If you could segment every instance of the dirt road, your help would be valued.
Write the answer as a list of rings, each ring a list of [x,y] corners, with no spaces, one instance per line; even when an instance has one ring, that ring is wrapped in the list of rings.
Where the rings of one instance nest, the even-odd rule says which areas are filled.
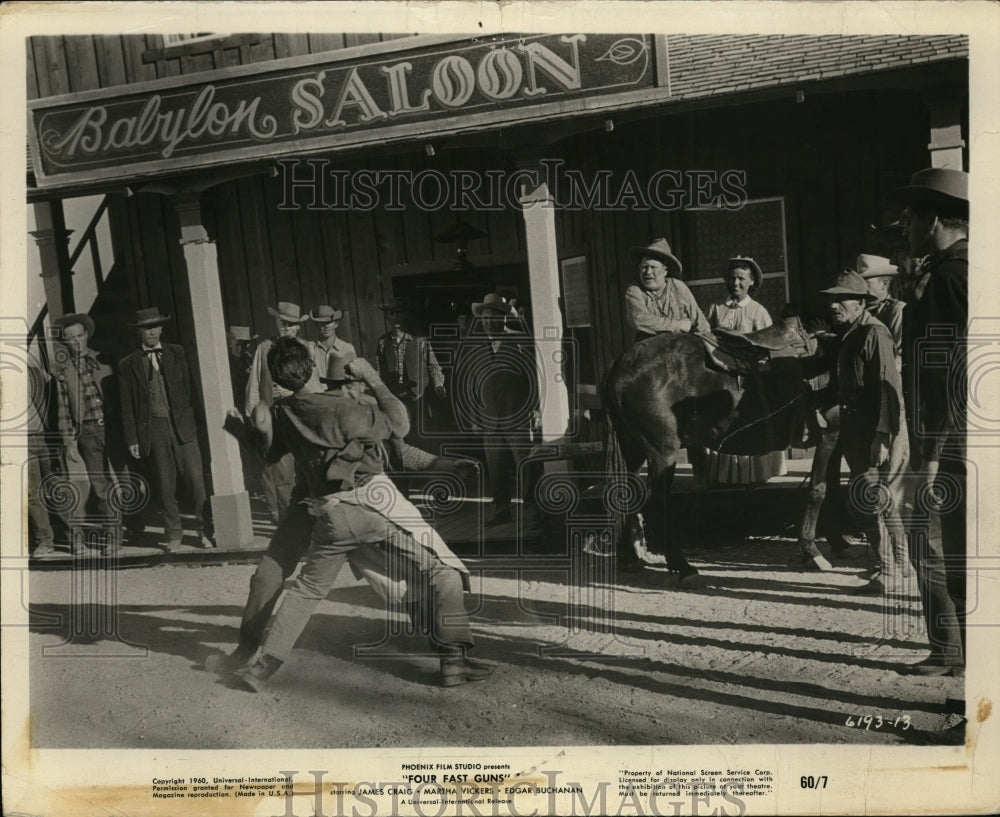
[[[608,575],[605,560],[577,562],[509,557],[484,565],[473,560],[474,594],[469,600],[478,644],[475,655],[498,666],[486,682],[447,689],[436,686],[436,663],[420,640],[403,632],[387,638],[387,628],[405,631],[405,620],[347,572],[317,611],[291,658],[273,679],[273,692],[255,696],[200,668],[209,654],[233,648],[252,565],[170,566],[122,570],[90,578],[117,594],[117,607],[98,609],[114,623],[121,641],[68,637],[73,623],[85,630],[86,608],[69,603],[85,591],[70,571],[34,573],[30,579],[32,744],[43,747],[193,748],[585,745],[622,744],[859,743],[872,744],[958,742],[962,738],[945,699],[963,697],[962,679],[920,678],[896,673],[896,668],[925,657],[922,624],[915,601],[896,616],[886,617],[879,599],[849,593],[862,582],[860,565],[843,564],[833,573],[808,572],[798,563],[793,543],[771,538],[715,546],[692,554],[705,577],[700,591],[670,590],[667,574],[653,567],[624,581]]]

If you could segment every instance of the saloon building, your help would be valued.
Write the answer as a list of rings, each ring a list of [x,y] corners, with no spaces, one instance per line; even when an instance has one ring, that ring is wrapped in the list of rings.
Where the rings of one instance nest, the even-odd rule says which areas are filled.
[[[42,284],[27,307],[37,335],[58,314],[87,310],[98,324],[96,341],[125,353],[136,341],[127,325],[136,308],[154,305],[173,316],[166,337],[185,344],[195,364],[205,407],[212,501],[220,545],[238,546],[252,535],[238,447],[221,429],[232,396],[226,342],[227,326],[248,325],[263,338],[273,333],[268,308],[289,300],[308,310],[326,302],[348,311],[340,331],[370,358],[385,327],[378,305],[392,296],[405,296],[447,369],[470,305],[494,289],[516,299],[537,339],[544,439],[578,436],[584,408],[595,406],[602,374],[633,339],[623,315],[623,291],[634,275],[628,248],[665,236],[684,265],[683,276],[704,308],[722,296],[725,258],[753,255],[766,272],[759,298],[775,316],[790,301],[807,311],[820,309],[815,294],[825,280],[873,247],[873,228],[893,220],[884,196],[917,169],[933,165],[967,168],[968,42],[965,37],[570,34],[489,36],[215,34],[39,37],[27,40],[29,224],[37,246],[29,250],[29,276]]]

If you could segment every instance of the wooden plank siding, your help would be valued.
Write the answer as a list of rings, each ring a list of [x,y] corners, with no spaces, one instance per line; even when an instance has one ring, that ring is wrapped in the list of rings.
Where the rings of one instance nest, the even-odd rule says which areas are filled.
[[[883,225],[895,217],[885,202],[886,193],[927,163],[928,116],[920,93],[896,90],[812,94],[800,105],[793,98],[676,113],[667,107],[622,117],[611,132],[590,130],[552,144],[548,152],[592,182],[600,171],[610,171],[612,195],[630,170],[642,184],[660,169],[745,171],[749,198],[783,197],[790,298],[816,315],[825,309],[819,289],[860,252],[877,251],[869,225]],[[367,357],[374,355],[375,340],[384,330],[378,304],[422,275],[451,272],[456,248],[432,240],[456,221],[455,212],[419,210],[404,189],[404,211],[279,210],[281,179],[260,175],[218,185],[202,198],[218,252],[226,323],[248,325],[264,338],[273,335],[274,321],[266,310],[280,300],[295,301],[305,310],[327,302],[349,310],[340,330]],[[163,46],[158,35],[30,38],[27,49],[28,95],[33,98],[336,49],[389,39],[390,35],[262,34],[257,44],[149,62],[145,52]],[[623,314],[623,292],[636,274],[627,250],[663,236],[690,272],[696,263],[689,216],[679,211],[584,207],[555,214],[560,259],[585,254],[592,297],[590,347],[598,380],[633,339]],[[152,304],[179,316],[173,326],[191,336],[190,312],[173,207],[158,195],[140,194],[127,199],[116,195],[111,211],[116,258],[127,272],[122,289],[137,307]],[[512,284],[524,302],[528,292],[523,219],[516,207],[464,213],[460,217],[487,234],[468,246],[474,281]],[[402,146],[391,154],[347,159],[332,155],[330,168],[409,171],[514,170],[514,160],[505,152],[458,138],[434,145],[434,156],[427,155],[424,142]]]
[[[143,58],[148,52],[164,48],[160,34],[139,35],[76,35],[31,37],[26,40],[27,64],[27,99],[31,99],[102,88],[273,60],[279,58],[327,52],[369,43],[376,43],[414,36],[410,34],[343,34],[339,33],[287,34],[259,34],[259,41],[251,45],[225,47],[226,39],[203,42],[204,52],[170,57],[168,51],[161,60]]]
[[[824,314],[825,302],[819,291],[842,267],[852,265],[859,252],[878,252],[871,225],[882,225],[896,217],[884,200],[889,191],[926,163],[927,115],[918,94],[870,92],[826,96],[798,106],[791,100],[674,115],[654,115],[642,122],[618,125],[612,133],[592,132],[569,138],[557,146],[567,169],[579,169],[588,183],[602,170],[612,170],[612,191],[630,167],[642,182],[659,169],[694,170],[742,169],[746,173],[749,198],[782,196],[785,207],[790,300],[802,304],[810,314]],[[619,213],[586,209],[575,212],[560,211],[556,219],[561,258],[586,253],[594,302],[594,353],[597,371],[604,372],[633,339],[623,314],[623,292],[635,275],[627,254],[629,246],[665,236],[689,272],[693,260],[684,212],[639,211]]]

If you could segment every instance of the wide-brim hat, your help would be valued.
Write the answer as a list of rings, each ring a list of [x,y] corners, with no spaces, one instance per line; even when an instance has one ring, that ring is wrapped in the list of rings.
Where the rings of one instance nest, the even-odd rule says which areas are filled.
[[[252,341],[259,336],[255,334],[251,335],[250,327],[233,325],[229,327],[228,332],[229,337],[233,340],[242,341]]]
[[[473,302],[471,308],[474,316],[481,317],[485,313],[495,313],[503,315],[507,317],[516,317],[518,314],[513,304],[506,298],[498,293],[488,293],[482,302]]]
[[[857,272],[863,279],[867,280],[873,278],[885,277],[898,275],[898,268],[887,258],[879,256],[867,254],[862,254],[858,256],[855,268]]]
[[[328,356],[325,376],[319,378],[323,383],[330,384],[339,383],[353,379],[346,371],[346,365],[359,357],[353,350],[347,350],[344,354],[339,356],[333,355]]]
[[[402,298],[397,297],[380,304],[379,309],[386,312],[391,311],[401,311],[407,309],[407,302]]]
[[[928,168],[914,173],[908,184],[893,191],[891,197],[896,203],[905,204],[946,205],[954,209],[968,211],[968,186],[969,174],[963,171],[947,168]]]
[[[319,305],[310,313],[309,317],[313,322],[323,324],[342,319],[344,311],[329,305]]]
[[[161,314],[158,307],[151,307],[137,310],[135,321],[130,325],[137,328],[150,328],[162,325],[169,320],[172,316]]]
[[[630,257],[634,263],[639,261],[644,256],[652,256],[662,261],[668,269],[668,274],[674,277],[679,277],[683,269],[681,262],[673,255],[669,244],[665,238],[658,238],[646,247],[634,246],[630,247]]]
[[[760,265],[752,258],[739,255],[728,259],[727,271],[737,267],[743,267],[749,269],[752,274],[755,286],[759,289],[763,283],[763,275]]]
[[[53,324],[64,328],[78,323],[84,327],[88,340],[93,336],[96,330],[96,326],[94,321],[88,314],[82,313],[75,313],[62,316],[53,320]]]
[[[821,293],[831,296],[858,298],[867,301],[873,301],[878,300],[869,291],[865,281],[857,271],[846,271],[838,274],[834,287],[821,290]]]
[[[296,304],[285,302],[279,302],[276,309],[268,307],[268,311],[271,315],[289,323],[302,323],[309,320],[309,315],[302,315],[300,307]]]

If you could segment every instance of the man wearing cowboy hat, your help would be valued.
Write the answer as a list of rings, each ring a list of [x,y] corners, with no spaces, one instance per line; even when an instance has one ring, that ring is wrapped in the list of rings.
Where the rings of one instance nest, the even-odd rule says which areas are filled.
[[[69,470],[83,466],[86,471],[98,516],[108,518],[112,515],[107,499],[113,480],[111,464],[109,460],[106,419],[108,408],[105,403],[104,390],[113,373],[111,367],[101,360],[96,352],[88,346],[95,331],[94,321],[88,314],[63,315],[52,322],[61,329],[60,340],[67,353],[56,356],[53,373],[57,386],[57,424],[61,439],[63,456]]]
[[[867,308],[870,313],[890,330],[896,357],[897,368],[901,367],[902,327],[904,302],[889,296],[890,285],[898,275],[898,269],[888,258],[867,254],[862,254],[857,257],[856,270],[866,282],[874,300]]]
[[[865,593],[902,594],[908,565],[907,543],[900,516],[904,477],[909,455],[899,372],[896,367],[892,339],[886,326],[874,318],[866,308],[874,299],[864,279],[854,270],[839,274],[834,286],[825,290],[838,339],[829,390],[835,395],[840,408],[840,441],[855,489],[851,491],[855,512],[869,528],[869,539],[875,547],[880,561],[880,573],[859,591]],[[874,484],[884,485],[887,500],[876,512],[861,503],[871,495],[863,486]]]
[[[264,340],[255,351],[247,384],[244,405],[244,414],[249,417],[258,403],[262,401],[271,404],[277,399],[289,396],[291,392],[272,381],[266,362],[268,353],[277,337],[294,337],[313,353],[309,342],[298,337],[302,324],[309,320],[309,315],[302,315],[299,305],[287,302],[279,302],[276,309],[268,307],[268,311],[276,320],[276,337]],[[287,509],[294,481],[294,461],[290,455],[278,461],[264,464],[261,476],[262,487],[269,509],[272,523],[277,524]],[[323,390],[318,378],[319,372],[314,368],[308,387],[315,391]]]
[[[514,522],[511,504],[521,466],[533,444],[532,436],[540,427],[539,401],[536,374],[535,345],[530,336],[510,328],[507,322],[517,319],[519,314],[513,302],[496,292],[485,295],[483,301],[470,305],[475,318],[470,335],[463,341],[456,363],[453,396],[456,418],[460,428],[483,433],[489,489],[493,499],[493,512],[486,524],[492,526]],[[536,514],[532,488],[535,478],[533,473],[520,493],[525,500],[525,510],[530,514]],[[522,530],[532,524],[523,519],[520,526]]]
[[[316,370],[322,381],[322,373],[327,371],[329,359],[350,355],[356,357],[355,347],[345,339],[338,337],[337,330],[344,314],[344,310],[328,305],[319,305],[310,314],[311,321],[319,326],[320,340],[312,342],[312,346],[316,365]]]
[[[161,342],[162,326],[170,319],[170,315],[162,315],[157,307],[138,309],[134,324],[141,342],[140,348],[123,358],[120,364],[121,400],[125,440],[132,458],[151,460],[164,517],[168,552],[177,550],[182,542],[183,530],[177,499],[178,474],[188,487],[192,498],[197,540],[200,547],[214,547],[206,534],[204,465],[197,437],[192,379],[182,346]]]
[[[924,531],[911,531],[911,546],[927,623],[931,656],[905,670],[924,675],[961,675],[964,671],[966,583],[966,473],[965,458],[968,307],[968,174],[959,170],[931,167],[913,174],[909,184],[894,192],[893,199],[904,208],[899,218],[914,257],[926,256],[921,270],[929,277],[921,295],[906,306],[903,324],[903,382],[915,440],[912,463],[929,490],[919,495],[926,498],[928,521]],[[921,362],[932,358],[947,361],[947,365],[930,366]],[[945,509],[938,498],[951,494],[955,500]]]
[[[419,439],[421,435],[421,423],[425,416],[423,398],[427,386],[432,384],[436,397],[440,400],[446,396],[444,375],[428,339],[412,335],[405,327],[407,304],[402,298],[395,298],[379,306],[385,315],[388,331],[378,339],[376,355],[379,374],[394,394],[407,408],[410,419],[411,434]]]
[[[679,278],[683,268],[680,262],[673,254],[667,240],[660,237],[646,247],[631,247],[630,252],[633,262],[638,264],[639,283],[630,285],[625,292],[627,321],[635,329],[637,341],[665,332],[709,332],[709,324],[688,287]]]
[[[251,335],[250,327],[233,325],[228,328],[227,339],[231,377],[234,396],[238,395],[242,397],[245,393],[248,378],[253,359],[253,354],[249,348],[258,335]]]

